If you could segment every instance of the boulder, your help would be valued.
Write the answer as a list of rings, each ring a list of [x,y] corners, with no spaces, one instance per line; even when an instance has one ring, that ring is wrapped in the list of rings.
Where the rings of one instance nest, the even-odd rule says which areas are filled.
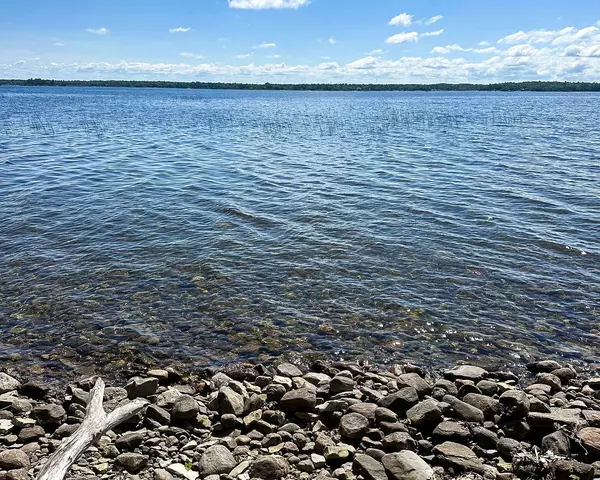
[[[130,473],[136,473],[143,469],[148,463],[149,458],[148,456],[136,453],[122,453],[115,458],[115,464],[123,468]]]
[[[251,466],[249,472],[251,477],[266,480],[278,480],[288,475],[289,471],[289,463],[285,458],[273,455],[261,456],[256,459]]]
[[[457,398],[450,395],[445,395],[443,401],[449,404],[453,409],[455,418],[468,422],[478,423],[483,424],[485,418],[483,412],[479,409]]]
[[[156,394],[159,384],[158,378],[153,377],[145,378],[138,377],[134,377],[126,384],[125,389],[127,391],[129,399],[142,398],[146,398],[152,395]]]
[[[418,428],[429,429],[433,429],[437,424],[441,422],[443,417],[442,412],[438,406],[438,402],[433,399],[427,399],[409,409],[406,414],[412,425]]]
[[[600,428],[592,427],[587,427],[579,430],[579,437],[583,444],[593,456],[600,456]]]
[[[398,453],[387,454],[382,457],[382,463],[386,472],[390,480],[434,480],[434,471],[422,458],[412,451],[405,450]]]
[[[48,404],[44,405],[40,405],[35,407],[30,415],[41,425],[57,425],[61,423],[65,417],[66,413],[63,407],[59,405],[55,404]]]
[[[280,401],[281,408],[285,410],[312,410],[316,405],[317,398],[316,395],[316,391],[308,388],[301,388],[296,390],[292,390],[284,394]]]
[[[217,398],[217,407],[220,414],[229,413],[240,416],[244,413],[244,397],[228,386],[220,387]]]
[[[0,469],[12,470],[25,468],[26,469],[30,468],[30,463],[29,458],[27,454],[21,450],[17,449],[11,449],[0,452]]]
[[[171,413],[171,418],[175,421],[183,421],[195,419],[199,412],[199,408],[198,403],[192,396],[188,395],[180,395],[175,401],[172,408]]]
[[[432,434],[435,441],[442,442],[448,441],[461,442],[466,442],[470,437],[470,431],[466,426],[460,423],[452,421],[444,421],[437,425]]]
[[[227,474],[236,467],[237,463],[233,455],[228,448],[223,445],[213,445],[204,452],[200,458],[199,463],[199,468],[203,475],[222,474]]]
[[[470,380],[474,382],[477,382],[484,379],[489,373],[484,369],[476,366],[468,365],[461,365],[463,366],[458,366],[450,370],[446,370],[444,373],[447,378],[454,380],[459,379]]]
[[[339,427],[340,433],[343,438],[354,440],[358,440],[362,438],[369,428],[369,422],[367,418],[358,413],[350,413],[341,417]]]
[[[407,387],[385,397],[378,401],[378,405],[389,409],[397,413],[404,413],[419,402],[419,397],[416,389],[412,387]]]
[[[0,372],[0,394],[2,394],[20,389],[22,384],[17,380],[6,373]]]
[[[388,480],[383,464],[372,457],[368,455],[361,454],[357,454],[354,459],[353,464],[353,471],[361,476],[366,480]]]

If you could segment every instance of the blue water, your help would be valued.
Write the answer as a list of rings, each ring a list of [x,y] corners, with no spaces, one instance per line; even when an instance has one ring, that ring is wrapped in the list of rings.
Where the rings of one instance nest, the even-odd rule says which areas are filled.
[[[364,357],[377,362],[408,360],[440,364],[475,358],[482,363],[508,363],[548,356],[587,361],[597,360],[600,338],[600,94],[477,93],[425,93],[194,91],[183,90],[1,87],[0,102],[0,359],[52,368],[99,364],[116,367],[128,361],[183,359],[200,365],[282,355]]]

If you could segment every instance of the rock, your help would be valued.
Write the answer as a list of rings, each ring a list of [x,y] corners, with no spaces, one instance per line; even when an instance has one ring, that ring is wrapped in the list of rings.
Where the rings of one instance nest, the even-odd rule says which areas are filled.
[[[171,421],[171,416],[169,412],[162,408],[155,405],[149,405],[146,410],[146,417],[155,421],[162,425],[169,425]]]
[[[132,450],[138,447],[143,443],[145,432],[143,431],[139,431],[137,432],[128,432],[122,435],[115,440],[115,446],[120,450]]]
[[[173,388],[168,388],[167,390],[157,396],[156,401],[156,406],[168,409],[172,407],[178,397],[182,395],[179,391]]]
[[[571,460],[560,459],[555,462],[553,466],[554,468],[554,480],[572,480],[576,479],[581,480],[593,480],[595,471],[593,466]]]
[[[184,421],[193,419],[197,416],[199,412],[199,408],[198,403],[192,396],[188,395],[180,395],[175,401],[172,408],[171,413],[171,417],[173,421]]]
[[[21,389],[21,383],[17,380],[6,373],[0,372],[0,394],[2,394]]]
[[[44,436],[46,432],[41,426],[34,426],[32,427],[24,428],[19,432],[18,439],[18,443],[28,443],[36,440],[39,438]]]
[[[13,429],[14,425],[12,421],[8,419],[1,419],[0,422],[0,435],[6,435],[10,433]]]
[[[186,466],[180,463],[175,463],[166,467],[167,472],[174,475],[179,478],[185,478],[188,480],[195,480],[199,477],[199,473],[195,471],[186,469]]]
[[[495,415],[499,412],[499,401],[491,397],[481,394],[473,393],[469,393],[463,397],[463,401],[477,408],[483,412],[485,419],[489,420],[493,420]]]
[[[154,480],[173,480],[173,476],[166,470],[162,469],[156,469],[154,475]]]
[[[116,465],[120,466],[126,470],[130,473],[136,473],[143,469],[148,463],[149,458],[148,456],[136,453],[122,453],[116,457],[115,461]]]
[[[383,456],[382,461],[384,468],[387,473],[390,480],[434,480],[434,471],[424,460],[415,453],[411,451],[400,451],[402,452],[388,454]]]
[[[508,418],[516,419],[525,417],[530,412],[530,402],[525,392],[518,390],[510,390],[505,392],[500,396],[499,401],[501,407],[502,415]]]
[[[250,468],[250,477],[267,480],[276,480],[285,477],[289,472],[289,463],[283,457],[272,455],[267,456],[260,456],[254,461]]]
[[[577,374],[573,369],[569,368],[559,368],[561,369],[553,370],[551,373],[556,376],[560,379],[563,385],[567,385],[569,382],[577,377]]]
[[[61,424],[66,414],[65,410],[62,406],[55,404],[47,404],[45,405],[36,406],[32,411],[31,416],[41,425],[56,425]]]
[[[470,380],[474,382],[477,382],[485,378],[489,373],[484,369],[476,366],[466,365],[462,366],[458,366],[450,370],[446,370],[444,373],[446,377],[453,380],[460,379]]]
[[[453,442],[445,442],[434,447],[433,452],[436,456],[437,461],[443,465],[462,470],[472,470],[478,473],[484,473],[487,469],[484,467],[482,462],[477,456],[469,447]]]
[[[38,382],[30,382],[25,383],[19,390],[20,394],[31,399],[38,400],[43,400],[47,395],[50,387],[46,384]]]
[[[466,426],[460,423],[452,421],[444,421],[437,425],[432,434],[433,438],[439,442],[451,441],[458,442],[464,442],[468,440],[470,436],[470,431]]]
[[[302,388],[297,390],[292,390],[284,394],[280,401],[280,407],[285,410],[312,410],[316,405],[317,398],[316,395],[316,390],[312,390],[307,388]]]
[[[383,464],[368,455],[361,454],[357,454],[354,459],[353,464],[353,471],[361,476],[366,480],[388,480]]]
[[[588,425],[592,427],[600,427],[600,411],[596,411],[584,410],[582,413],[583,416]]]
[[[415,373],[408,373],[398,376],[398,384],[401,386],[410,387],[414,388],[417,392],[419,397],[422,398],[428,395],[432,392],[432,388],[419,374]]]
[[[498,427],[500,427],[506,436],[512,438],[519,440],[523,440],[529,435],[530,431],[530,427],[526,419],[513,419],[502,417],[498,423]]]
[[[366,403],[360,402],[350,406],[349,411],[353,413],[358,413],[364,416],[371,422],[375,421],[375,413],[379,407],[374,403]]]
[[[553,453],[560,456],[568,456],[570,453],[570,441],[566,434],[562,431],[557,431],[542,438],[541,445],[543,452],[551,451]]]
[[[497,445],[498,452],[506,459],[511,460],[514,454],[522,450],[522,446],[520,442],[514,439],[503,437],[498,440]]]
[[[556,375],[549,373],[540,373],[536,375],[536,383],[543,384],[547,385],[551,387],[552,392],[559,392],[562,388],[562,383],[560,379]]]
[[[498,385],[495,382],[487,380],[480,380],[476,385],[482,393],[483,394],[488,396],[492,396],[497,393],[498,389]]]
[[[228,386],[220,387],[217,399],[217,406],[220,414],[230,413],[238,416],[244,413],[244,397]]]
[[[406,414],[412,425],[418,428],[429,429],[433,429],[437,424],[441,422],[443,417],[442,412],[438,406],[438,402],[433,399],[427,399],[414,406],[407,411]]]
[[[543,360],[545,361],[531,362],[526,365],[527,369],[534,373],[541,372],[551,372],[562,367],[558,362],[550,360]]]
[[[471,431],[475,442],[480,448],[487,450],[493,450],[497,449],[497,445],[499,440],[498,435],[494,432],[490,430],[480,426],[473,426]]]
[[[579,436],[584,446],[588,449],[590,453],[596,456],[600,456],[600,428],[592,427],[587,427],[579,430]]]
[[[357,440],[362,438],[369,428],[369,422],[367,418],[360,414],[356,413],[350,413],[343,416],[340,420],[339,428],[342,438]]]
[[[417,451],[418,446],[416,441],[406,432],[394,432],[384,437],[383,442],[383,447],[386,452],[396,452],[400,451],[405,450]]]
[[[324,452],[324,456],[327,462],[342,462],[346,461],[350,459],[355,450],[354,448],[348,445],[344,444],[338,444],[340,445],[327,446]]]
[[[28,455],[24,452],[18,449],[11,449],[0,452],[0,469],[13,470],[22,468],[27,469],[30,467],[30,463]]]
[[[582,421],[581,410],[575,409],[551,408],[551,413],[541,413],[533,412],[528,415],[529,423],[530,421],[532,427],[545,427],[552,426],[553,423],[557,423],[561,425],[566,425],[571,427],[575,427]]]
[[[392,423],[398,421],[398,415],[390,409],[383,407],[378,407],[375,411],[375,419],[377,423],[384,422],[390,422]]]
[[[389,409],[397,413],[404,413],[419,402],[419,397],[415,388],[411,387],[406,387],[393,394],[387,396],[378,401],[378,405]]]
[[[485,418],[483,412],[479,409],[455,397],[448,395],[443,397],[443,401],[449,404],[452,408],[454,412],[454,416],[458,419],[468,422],[479,423],[483,424]]]
[[[280,375],[290,377],[302,377],[302,373],[300,369],[294,365],[290,363],[283,363],[277,366],[277,371]]]
[[[214,474],[227,474],[236,467],[237,463],[234,457],[228,448],[223,445],[213,445],[206,450],[202,455],[199,462],[199,468],[204,476]]]
[[[335,394],[354,390],[354,381],[352,378],[340,375],[336,375],[335,377],[331,379],[330,384],[330,393]]]
[[[16,470],[11,470],[7,472],[4,476],[0,477],[4,480],[30,480],[30,476],[27,469],[14,469]]]
[[[159,382],[157,378],[153,377],[148,378],[134,377],[126,384],[125,389],[128,394],[128,398],[132,399],[139,398],[146,398],[152,395],[156,394],[158,388]]]
[[[315,467],[316,468],[318,469],[323,468],[326,466],[326,460],[324,456],[317,454],[314,453],[310,455],[310,457],[311,461]]]

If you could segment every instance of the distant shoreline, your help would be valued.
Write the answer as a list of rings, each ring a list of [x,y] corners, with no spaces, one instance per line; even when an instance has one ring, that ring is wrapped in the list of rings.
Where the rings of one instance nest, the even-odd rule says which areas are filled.
[[[600,92],[600,82],[557,82],[545,81],[523,82],[512,82],[485,84],[451,84],[447,83],[431,84],[349,84],[345,83],[335,84],[280,84],[266,83],[262,84],[242,83],[198,82],[149,81],[129,80],[56,80],[35,78],[37,79],[0,79],[0,86],[50,86],[83,87],[171,88],[215,90],[219,89],[234,90],[291,91],[423,91],[427,92],[444,91],[519,92]]]

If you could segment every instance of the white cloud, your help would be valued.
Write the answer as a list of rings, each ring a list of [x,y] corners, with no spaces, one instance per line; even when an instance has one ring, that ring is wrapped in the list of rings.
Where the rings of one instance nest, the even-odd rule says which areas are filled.
[[[276,59],[281,58],[281,55],[277,54],[273,54],[275,55],[266,55],[265,58],[272,59]]]
[[[189,52],[183,52],[179,54],[183,57],[199,59],[201,59],[205,58],[203,55]]]
[[[552,45],[559,45],[570,44],[578,41],[591,39],[595,37],[600,37],[600,29],[594,26],[590,26],[579,30],[574,29],[567,32],[564,32],[565,29],[561,30],[562,33],[552,40]]]
[[[491,45],[490,42],[486,41],[482,41],[477,44],[480,46],[487,46]]]
[[[478,54],[495,54],[501,52],[497,48],[492,46],[492,47],[483,48],[479,49],[470,49],[467,51],[471,51]]]
[[[600,43],[595,45],[586,46],[584,45],[572,45],[566,48],[563,55],[570,57],[581,57],[596,58],[600,57]]]
[[[66,46],[66,44],[62,42],[56,42],[55,41],[54,46],[58,47],[62,47]]]
[[[525,57],[539,55],[542,51],[528,44],[522,44],[520,45],[516,45],[502,52],[505,56],[512,57]]]
[[[252,47],[254,49],[260,49],[275,48],[276,46],[276,44],[271,42],[271,43],[264,42],[260,44]]]
[[[434,47],[431,51],[432,54],[447,54],[456,51],[464,51],[464,50],[461,46],[457,44],[452,44],[454,45],[448,45],[444,47],[440,46]]]
[[[178,28],[173,28],[169,29],[169,32],[172,33],[186,33],[192,30],[191,27],[176,27]]]
[[[402,26],[407,27],[405,26],[410,26],[412,22],[413,15],[412,15],[405,12],[403,13],[398,15],[394,17],[389,21],[389,25]]]
[[[417,42],[419,35],[417,32],[402,32],[404,33],[399,33],[392,36],[386,39],[386,43],[397,44],[407,43],[412,42]]]
[[[376,49],[369,52],[367,54],[368,56],[379,55],[383,55],[381,54],[385,53],[383,49]]]
[[[426,23],[428,25],[435,23],[443,19],[444,17],[441,15],[437,15],[432,17],[424,23]]]
[[[234,58],[239,59],[245,59],[250,57],[254,54],[250,53],[246,53],[248,54],[239,54],[234,56]]]
[[[445,30],[441,29],[440,30],[429,32],[422,33],[420,36],[437,36],[441,35],[444,31]]]
[[[229,8],[244,9],[296,9],[302,6],[310,4],[310,0],[229,0]]]
[[[19,65],[23,65],[27,63],[25,60],[18,60],[20,61],[16,61],[13,65],[17,66]]]
[[[93,28],[88,28],[86,32],[91,33],[99,35],[104,35],[108,33],[109,32],[107,28],[103,27],[95,29]]]
[[[321,58],[319,59],[325,60],[329,60],[332,58],[329,56],[322,56],[318,58]]]
[[[330,37],[328,41],[329,44],[333,44],[332,45],[337,43],[337,42],[334,37]]]

